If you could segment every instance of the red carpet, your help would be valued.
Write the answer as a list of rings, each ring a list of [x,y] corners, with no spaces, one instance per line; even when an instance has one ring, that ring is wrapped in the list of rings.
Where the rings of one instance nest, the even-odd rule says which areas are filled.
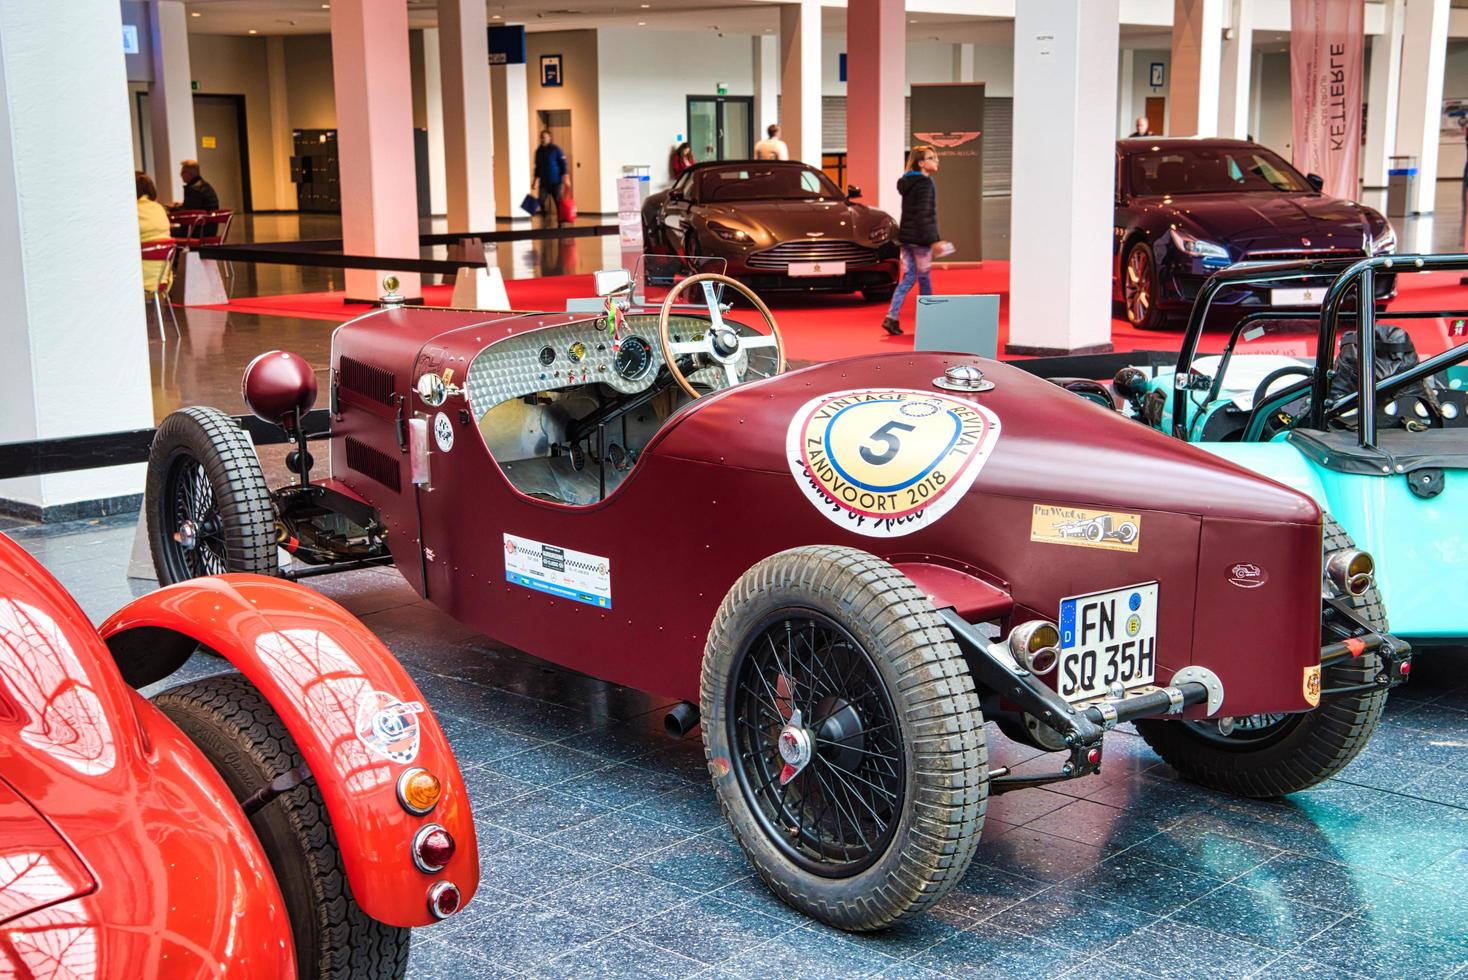
[[[910,299],[903,309],[902,321],[907,333],[893,338],[879,330],[885,304],[867,303],[855,294],[777,294],[767,298],[785,336],[788,359],[817,362],[866,353],[911,350],[915,303]],[[344,303],[342,293],[325,292],[234,299],[228,304],[209,308],[256,314],[340,321],[370,311],[370,305]],[[934,291],[940,294],[1000,294],[1000,351],[1008,340],[1008,261],[987,261],[981,267],[933,270]],[[1468,288],[1458,284],[1459,273],[1424,273],[1403,278],[1398,296],[1388,310],[1468,309]],[[563,310],[567,298],[594,295],[590,274],[506,281],[511,303],[520,310]],[[1139,331],[1123,320],[1112,320],[1112,342],[1117,350],[1176,350],[1182,334],[1182,327],[1161,331]],[[1463,332],[1449,320],[1405,321],[1422,357],[1462,342]],[[447,285],[427,285],[423,290],[427,305],[448,306],[453,288]],[[1210,352],[1219,351],[1227,335],[1220,331],[1206,334],[1199,347]],[[1305,345],[1313,352],[1313,340]]]

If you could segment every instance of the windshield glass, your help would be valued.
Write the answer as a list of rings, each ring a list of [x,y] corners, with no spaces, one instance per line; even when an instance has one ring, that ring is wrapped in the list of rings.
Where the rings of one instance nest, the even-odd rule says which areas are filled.
[[[698,199],[705,203],[759,200],[808,200],[822,198],[841,198],[841,193],[820,171],[796,166],[761,166],[757,164],[744,164],[739,166],[706,170],[698,175]]]
[[[1200,146],[1134,153],[1128,157],[1131,191],[1138,195],[1177,195],[1242,192],[1309,192],[1313,190],[1300,174],[1273,152],[1261,147],[1219,147]]]
[[[1271,392],[1285,388],[1304,379],[1314,363],[1313,353],[1319,322],[1314,319],[1257,321],[1246,326],[1234,339],[1226,367],[1219,356],[1198,357],[1194,362],[1194,369],[1216,378],[1221,366],[1225,372],[1218,387],[1219,396],[1233,401],[1237,407],[1247,410],[1252,407],[1253,396],[1264,379],[1278,372],[1279,376],[1268,386]],[[1302,370],[1285,372],[1284,368],[1298,368]]]

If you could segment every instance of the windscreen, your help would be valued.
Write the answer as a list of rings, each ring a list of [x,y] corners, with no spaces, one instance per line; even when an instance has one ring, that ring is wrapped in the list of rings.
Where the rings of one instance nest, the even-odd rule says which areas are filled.
[[[1132,193],[1143,196],[1160,195],[1171,196],[1212,193],[1255,192],[1275,193],[1312,192],[1312,188],[1300,174],[1273,152],[1261,147],[1217,147],[1200,146],[1132,153],[1127,157]]]
[[[639,258],[633,274],[633,293],[632,302],[635,307],[660,306],[675,284],[690,276],[705,273],[726,274],[727,262],[723,257],[661,255],[645,254]],[[689,302],[700,302],[698,295],[684,297]]]
[[[840,192],[822,172],[799,166],[774,166],[749,163],[736,166],[714,168],[700,173],[698,177],[698,200],[702,203],[766,200],[811,200],[823,198],[841,198]]]

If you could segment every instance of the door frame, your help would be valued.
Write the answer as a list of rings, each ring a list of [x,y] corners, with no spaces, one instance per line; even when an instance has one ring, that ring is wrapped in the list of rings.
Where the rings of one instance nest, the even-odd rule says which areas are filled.
[[[241,206],[237,212],[249,212],[253,210],[248,135],[245,96],[240,94],[192,92],[193,100],[203,97],[233,100],[235,104],[238,142],[240,149],[241,177]],[[142,172],[149,173],[151,169],[147,154],[147,143],[144,138],[144,128],[149,125],[148,118],[144,110],[144,96],[152,97],[147,89],[140,89],[135,94],[139,131],[138,136],[139,156]]]
[[[724,105],[729,102],[736,102],[745,104],[748,110],[746,117],[746,143],[751,149],[751,157],[754,144],[754,97],[733,95],[690,95],[686,95],[685,133],[691,136],[692,130],[692,109],[694,102],[710,101],[716,103],[716,155],[719,160],[725,159],[724,121]]]

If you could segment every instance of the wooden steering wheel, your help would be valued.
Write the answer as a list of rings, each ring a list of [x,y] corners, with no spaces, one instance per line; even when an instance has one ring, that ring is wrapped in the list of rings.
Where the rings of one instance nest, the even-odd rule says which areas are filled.
[[[750,288],[732,278],[717,273],[702,273],[685,278],[674,286],[662,303],[658,323],[660,345],[665,362],[678,385],[693,398],[740,383],[751,372],[761,379],[782,373],[786,365],[782,338],[774,318],[767,306]],[[670,335],[670,317],[678,297],[696,284],[701,287],[709,318],[709,328],[700,338],[674,340]],[[742,337],[737,328],[725,322],[716,284],[729,287],[747,298],[762,317],[770,333]],[[690,356],[705,363],[695,373],[723,383],[704,386],[703,392],[692,383],[679,366],[679,358]],[[748,351],[772,348],[776,363],[773,373],[765,374],[750,368]],[[711,372],[706,368],[723,368]]]

